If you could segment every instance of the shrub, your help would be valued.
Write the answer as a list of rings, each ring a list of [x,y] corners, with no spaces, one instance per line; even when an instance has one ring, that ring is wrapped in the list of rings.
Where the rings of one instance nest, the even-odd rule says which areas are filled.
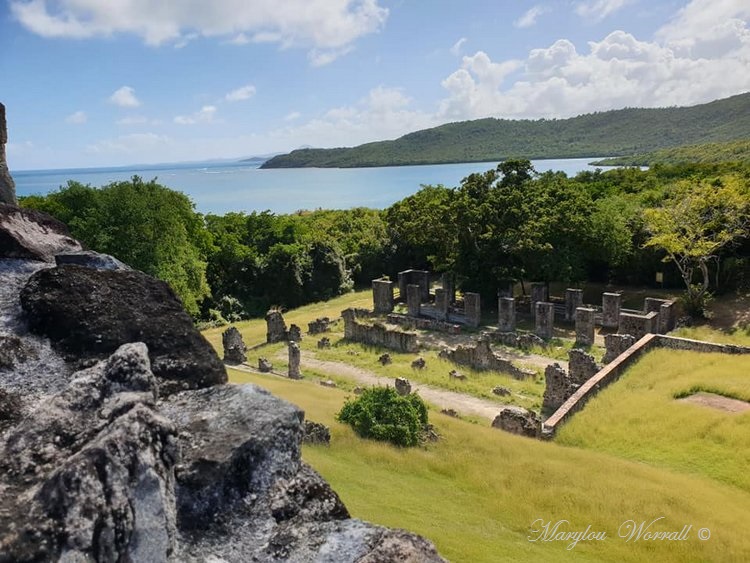
[[[392,443],[397,446],[408,447],[418,445],[422,430],[428,419],[426,406],[420,397],[415,394],[400,396],[392,387],[375,387],[366,389],[360,396],[352,400],[347,400],[337,416],[337,420],[351,425],[359,436]]]

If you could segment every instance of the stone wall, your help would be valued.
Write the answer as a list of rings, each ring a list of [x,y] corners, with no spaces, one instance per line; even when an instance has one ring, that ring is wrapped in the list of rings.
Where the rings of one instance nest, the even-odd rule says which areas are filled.
[[[461,334],[461,325],[436,319],[423,317],[415,318],[393,313],[387,316],[387,322],[411,329],[433,330],[453,334]]]
[[[373,302],[374,306],[373,309],[376,314],[387,314],[393,311],[394,305],[394,284],[392,281],[383,279],[376,279],[372,281]]]
[[[603,359],[603,363],[606,364],[612,361],[629,348],[636,342],[636,338],[634,336],[627,334],[609,334],[604,336],[606,352]]]
[[[644,314],[624,313],[620,312],[618,331],[621,334],[629,334],[638,339],[649,333],[656,333],[658,326],[658,321],[659,313],[653,312]]]
[[[501,357],[493,352],[490,347],[490,340],[486,337],[482,337],[477,342],[475,346],[460,346],[451,350],[444,350],[439,353],[440,357],[448,360],[460,365],[465,365],[480,370],[490,370],[506,373],[517,379],[522,379],[533,376],[534,372],[527,371],[516,367],[508,360]]]
[[[542,407],[543,412],[550,413],[555,411],[572,395],[575,390],[572,386],[567,373],[558,363],[554,363],[547,366],[545,370],[545,388]]]
[[[416,352],[418,349],[417,334],[413,333],[404,332],[400,330],[389,329],[384,325],[380,323],[369,324],[358,321],[357,309],[347,309],[342,311],[345,327],[345,338],[353,341],[375,346],[380,346],[400,352]]]
[[[17,204],[15,186],[13,179],[10,174],[7,163],[6,158],[5,146],[8,141],[6,120],[5,113],[5,106],[0,102],[0,203],[5,203],[14,205]]]
[[[595,361],[594,357],[582,350],[576,349],[569,350],[569,376],[572,382],[577,385],[581,385],[596,374],[601,368]]]

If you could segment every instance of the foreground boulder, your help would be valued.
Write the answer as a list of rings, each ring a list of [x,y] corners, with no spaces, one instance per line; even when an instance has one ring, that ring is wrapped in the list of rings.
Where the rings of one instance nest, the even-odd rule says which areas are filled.
[[[31,277],[21,293],[21,304],[27,316],[30,329],[34,332],[49,337],[53,344],[71,360],[100,359],[110,354],[123,344],[136,341],[144,342],[148,346],[152,369],[166,393],[192,388],[199,388],[227,382],[224,366],[211,346],[196,329],[176,296],[166,283],[134,270],[97,270],[75,265],[64,265],[38,271]]]
[[[0,258],[7,258],[26,259],[53,263],[57,254],[82,251],[82,247],[80,243],[72,238],[67,228],[63,223],[44,213],[15,206],[0,203]]]

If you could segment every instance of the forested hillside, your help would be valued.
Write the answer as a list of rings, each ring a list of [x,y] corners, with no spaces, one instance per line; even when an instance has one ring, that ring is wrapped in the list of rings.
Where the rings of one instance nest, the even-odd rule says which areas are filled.
[[[742,140],[718,143],[707,143],[683,146],[655,151],[650,153],[602,159],[591,164],[602,166],[651,166],[657,164],[678,164],[692,162],[705,163],[750,162],[750,137]]]
[[[272,158],[263,164],[263,168],[325,167],[357,167],[495,161],[521,156],[530,159],[636,155],[663,148],[691,144],[746,139],[750,136],[750,93],[691,107],[646,109],[629,108],[589,114],[567,119],[513,120],[489,118],[448,124],[408,134],[396,140],[374,142],[351,148],[319,149],[302,149]]]

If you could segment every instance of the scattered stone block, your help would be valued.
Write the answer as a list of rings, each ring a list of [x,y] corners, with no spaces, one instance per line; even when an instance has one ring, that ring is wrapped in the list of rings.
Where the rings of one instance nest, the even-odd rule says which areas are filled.
[[[247,359],[246,354],[247,349],[242,338],[241,334],[237,328],[232,326],[223,332],[222,339],[224,354],[224,362],[228,364],[236,365],[244,363]]]
[[[317,343],[317,348],[320,349],[326,349],[331,347],[331,343],[329,338],[327,337],[322,337]]]
[[[364,392],[364,388],[358,386],[353,389],[353,393],[356,395],[360,395]]]
[[[511,394],[511,390],[505,387],[499,386],[492,388],[492,392],[494,395],[501,396],[510,396]]]
[[[453,380],[458,380],[463,381],[467,380],[467,376],[466,375],[461,373],[456,370],[451,370],[449,373],[449,378]]]
[[[322,317],[308,323],[308,332],[310,335],[314,335],[326,332],[330,330],[330,326],[331,320],[327,317]]]
[[[330,429],[323,424],[305,420],[304,422],[302,443],[306,444],[317,445],[319,444],[330,445]]]
[[[412,369],[424,369],[426,366],[426,361],[421,357],[418,358],[411,362],[411,365]]]
[[[510,406],[503,409],[495,418],[492,423],[492,428],[498,428],[511,433],[527,437],[535,438],[539,438],[541,434],[541,419],[537,413],[521,407]]]
[[[267,359],[262,357],[258,359],[258,370],[263,373],[268,373],[272,372],[273,368],[272,363]]]
[[[391,354],[385,353],[381,355],[380,355],[378,359],[378,361],[382,366],[388,365],[392,363],[392,359],[390,355]]]
[[[399,395],[404,396],[410,394],[412,389],[411,384],[409,380],[405,378],[395,378],[395,389]]]
[[[335,382],[329,379],[330,380],[322,380],[318,383],[322,386],[330,388],[336,388],[337,386]]]
[[[458,412],[451,408],[445,408],[440,410],[441,414],[443,414],[451,417],[458,418]]]

